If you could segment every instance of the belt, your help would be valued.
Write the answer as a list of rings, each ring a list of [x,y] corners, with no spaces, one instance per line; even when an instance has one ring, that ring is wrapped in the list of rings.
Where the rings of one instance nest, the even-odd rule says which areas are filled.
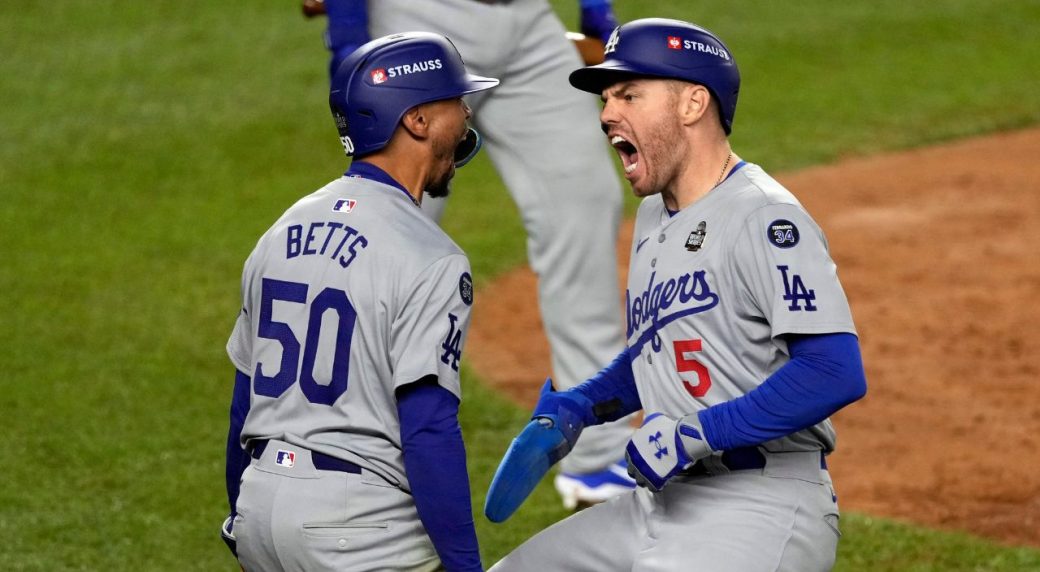
[[[756,447],[745,447],[724,451],[721,456],[721,464],[731,471],[762,469],[766,467],[766,456]],[[698,462],[680,474],[688,476],[698,476],[713,475],[712,471],[702,462]],[[826,471],[827,467],[825,456],[820,452],[820,468]]]
[[[360,474],[362,473],[362,468],[354,463],[334,457],[315,451],[310,451],[311,458],[315,469]],[[261,440],[253,443],[249,454],[255,459],[260,459],[268,444],[268,440]]]

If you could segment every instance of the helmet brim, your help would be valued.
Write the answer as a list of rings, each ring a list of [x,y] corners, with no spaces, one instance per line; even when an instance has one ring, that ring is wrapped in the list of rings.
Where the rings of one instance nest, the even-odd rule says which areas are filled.
[[[568,79],[574,87],[598,96],[603,93],[603,89],[620,82],[643,77],[653,77],[653,75],[630,67],[624,61],[605,61],[597,66],[592,66],[573,71]]]
[[[481,91],[493,88],[499,85],[500,81],[499,79],[480,76],[473,74],[467,73],[465,77],[465,82],[466,86],[464,91],[459,95],[464,95]]]
[[[620,82],[639,78],[660,77],[642,70],[638,70],[620,61],[610,61],[596,65],[578,69],[571,73],[568,79],[571,85],[577,89],[598,95],[606,88]]]

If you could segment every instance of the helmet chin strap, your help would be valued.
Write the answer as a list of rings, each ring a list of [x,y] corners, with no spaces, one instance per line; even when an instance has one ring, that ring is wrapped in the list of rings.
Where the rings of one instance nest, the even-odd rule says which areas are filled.
[[[479,151],[482,145],[482,138],[477,131],[469,126],[465,138],[457,147],[454,154],[455,168],[461,168],[473,159]]]

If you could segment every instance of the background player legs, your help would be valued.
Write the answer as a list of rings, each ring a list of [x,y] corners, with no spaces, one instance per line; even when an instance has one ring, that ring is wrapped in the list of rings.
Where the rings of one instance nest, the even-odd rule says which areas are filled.
[[[474,110],[474,122],[484,136],[487,151],[519,209],[528,235],[528,262],[539,277],[539,304],[552,354],[554,384],[563,390],[585,380],[613,359],[623,348],[623,327],[617,278],[615,247],[621,210],[621,187],[602,135],[597,128],[598,110],[594,96],[578,92],[567,85],[567,75],[582,65],[574,48],[562,39],[565,30],[546,1],[530,0],[504,5],[486,4],[472,0],[383,0],[369,3],[370,30],[374,36],[412,29],[433,29],[451,38],[474,73],[495,75],[503,80],[493,95],[466,99]],[[623,450],[631,431],[625,419],[617,423],[585,429],[574,451],[562,461],[561,470],[578,473],[599,471],[623,457]]]

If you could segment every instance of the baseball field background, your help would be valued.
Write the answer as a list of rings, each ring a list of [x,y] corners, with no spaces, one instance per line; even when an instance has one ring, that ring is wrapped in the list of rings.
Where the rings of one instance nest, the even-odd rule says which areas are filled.
[[[217,531],[224,516],[223,451],[233,370],[223,349],[236,315],[240,268],[257,238],[292,202],[338,176],[347,166],[328,112],[323,22],[303,20],[296,0],[219,3],[197,1],[0,2],[0,399],[0,570],[237,570]],[[1002,132],[1032,131],[1040,120],[1040,42],[1035,41],[1040,5],[1036,0],[805,2],[734,1],[723,3],[616,0],[620,20],[656,15],[690,20],[718,32],[736,56],[744,78],[732,141],[737,153],[777,174]],[[959,526],[920,527],[928,518],[889,519],[846,509],[837,571],[1040,570],[1040,543],[970,536]],[[495,465],[528,414],[473,369],[466,367],[462,412],[478,531],[486,566],[536,531],[565,516],[547,479],[512,520],[493,526],[478,513]],[[469,253],[480,295],[524,263],[524,234],[518,214],[486,158],[460,171],[443,227]],[[918,442],[910,410],[890,427],[892,450],[856,462],[883,468],[902,453],[900,443]],[[1040,473],[1040,453],[1034,445],[1006,452],[1007,464]],[[954,225],[927,241],[959,248],[976,238]],[[986,392],[986,372],[1001,369],[988,352],[979,350],[978,391]],[[1035,366],[1023,388],[1019,403],[1040,403]],[[556,0],[564,23],[577,27],[577,1]],[[952,442],[934,445],[969,460],[981,449]],[[1008,407],[1030,427],[1040,419],[1040,409]],[[1040,222],[1035,202],[1002,205]],[[849,296],[858,321],[875,305]],[[1035,480],[1018,502],[1040,507]],[[911,192],[885,173],[894,197]],[[1006,525],[1037,530],[1040,521],[1026,519]],[[1030,244],[1018,264],[1037,267]],[[1040,281],[1020,284],[1035,302]],[[861,240],[888,246],[866,232]],[[965,264],[964,274],[988,271]],[[979,463],[983,475],[1000,469]],[[997,162],[993,171],[1016,169]]]

